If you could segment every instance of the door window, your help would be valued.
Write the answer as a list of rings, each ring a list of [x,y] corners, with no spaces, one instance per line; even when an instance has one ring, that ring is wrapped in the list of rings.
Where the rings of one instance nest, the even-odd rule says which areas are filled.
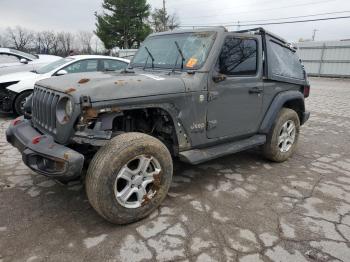
[[[68,73],[72,73],[91,72],[96,72],[98,67],[98,61],[93,59],[89,59],[91,60],[87,60],[79,61],[68,66],[64,68]]]
[[[250,39],[242,39],[238,38],[228,37],[225,41],[224,45],[219,58],[219,67],[220,73],[230,76],[255,76],[257,72],[257,41]]]
[[[107,59],[108,60],[103,60],[103,71],[114,71],[121,70],[127,67],[128,64],[127,63],[115,60]]]
[[[0,64],[10,63],[14,63],[19,62],[19,58],[16,56],[8,54],[0,54]]]

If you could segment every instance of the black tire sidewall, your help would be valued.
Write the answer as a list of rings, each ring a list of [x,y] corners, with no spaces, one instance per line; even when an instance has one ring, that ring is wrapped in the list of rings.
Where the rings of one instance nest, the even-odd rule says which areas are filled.
[[[277,118],[270,132],[267,137],[267,141],[264,147],[264,154],[269,160],[277,162],[283,162],[292,156],[295,150],[298,143],[300,130],[300,122],[298,114],[294,110],[287,108],[283,108],[279,113]],[[294,122],[296,129],[295,140],[291,148],[286,152],[281,152],[277,144],[280,131],[283,125],[290,120]]]
[[[120,143],[115,147],[113,142],[107,145],[96,154],[104,155],[102,163],[98,163],[99,168],[92,171],[89,166],[88,176],[96,176],[99,178],[94,182],[98,183],[96,192],[88,192],[88,194],[98,194],[96,210],[106,219],[113,223],[122,224],[132,223],[141,219],[148,215],[159,206],[166,196],[172,181],[173,167],[170,154],[166,147],[158,140],[154,138],[142,136],[142,137],[129,142],[127,146],[121,148]],[[157,159],[162,169],[160,176],[160,187],[156,195],[142,207],[134,209],[124,207],[120,205],[115,196],[114,187],[117,176],[121,168],[131,160],[140,155],[152,156]],[[90,172],[99,172],[99,174],[94,174]],[[92,161],[93,166],[94,164],[95,157]]]
[[[15,99],[13,107],[13,110],[15,114],[20,115],[24,114],[25,113],[21,111],[21,101],[26,98],[30,96],[32,92],[33,91],[24,91],[18,95],[17,96]]]

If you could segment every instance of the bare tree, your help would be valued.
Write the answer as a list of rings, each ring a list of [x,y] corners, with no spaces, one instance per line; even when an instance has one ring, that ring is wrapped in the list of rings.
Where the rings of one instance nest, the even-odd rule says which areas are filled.
[[[15,28],[9,28],[6,30],[6,34],[0,35],[0,46],[7,46],[15,48],[19,50],[33,52],[57,55],[62,56],[68,56],[73,49],[77,53],[91,54],[94,53],[103,53],[104,49],[101,41],[93,32],[85,31],[81,31],[76,33],[66,32],[45,31],[39,32],[33,32],[21,27],[17,27]]]
[[[52,31],[44,31],[39,33],[38,32],[38,36],[41,47],[42,52],[48,54],[53,51],[53,47],[55,46],[57,41],[56,38],[56,34]]]
[[[179,19],[176,13],[172,14],[174,15],[169,15],[168,18],[167,25],[168,27],[171,31],[179,27],[180,25]]]
[[[92,52],[92,39],[94,35],[92,32],[86,31],[79,31],[77,37],[83,53],[91,54]]]
[[[8,39],[7,39],[6,35],[0,35],[0,47],[6,47],[8,43]]]
[[[61,55],[65,56],[69,55],[70,51],[72,51],[74,42],[74,36],[72,33],[68,32],[61,32],[57,34],[58,45],[59,44],[61,51]]]
[[[154,9],[154,10],[151,15],[151,20],[150,22],[152,26],[152,29],[156,32],[160,32],[169,30],[173,30],[179,27],[179,20],[177,14],[169,15],[166,10],[162,9]]]
[[[33,32],[19,26],[15,27],[17,28],[8,28],[7,31],[7,36],[9,40],[9,45],[12,46],[18,50],[22,50],[23,51],[29,48],[32,43],[34,39],[34,35]]]
[[[62,51],[59,40],[58,39],[58,35],[59,34],[55,33],[55,39],[52,45],[52,47],[50,51],[51,54],[56,55],[60,55]]]

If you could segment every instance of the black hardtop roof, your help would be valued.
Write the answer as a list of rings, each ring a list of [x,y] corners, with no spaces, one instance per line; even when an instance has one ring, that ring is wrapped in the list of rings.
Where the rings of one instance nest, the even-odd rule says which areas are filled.
[[[162,35],[175,34],[179,33],[179,34],[183,33],[200,32],[214,31],[215,32],[228,32],[228,30],[223,26],[219,26],[215,27],[204,27],[192,29],[182,29],[178,30],[155,33],[154,33],[149,36],[157,36]],[[285,44],[290,44],[288,41],[281,37],[261,27],[257,28],[246,29],[244,30],[231,31],[229,32],[236,33],[249,33],[263,35],[268,35],[273,38]]]
[[[170,31],[155,33],[154,33],[149,36],[156,36],[174,34],[189,33],[202,32],[206,32],[210,31],[215,32],[227,32],[227,30],[224,26],[220,26],[218,27],[207,27],[192,29],[182,29],[178,30]]]
[[[269,35],[271,37],[276,39],[285,44],[289,44],[289,42],[283,38],[275,34],[268,31],[261,27],[257,27],[259,28],[255,28],[244,30],[233,31],[233,32],[238,33],[251,33],[263,35]]]

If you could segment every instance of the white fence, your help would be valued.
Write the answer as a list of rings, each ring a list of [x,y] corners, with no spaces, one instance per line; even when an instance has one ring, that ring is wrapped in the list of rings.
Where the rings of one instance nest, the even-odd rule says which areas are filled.
[[[316,42],[307,42],[297,43],[298,51],[299,55],[305,66],[307,73],[312,76],[344,77],[350,77],[350,40],[348,41],[338,41]]]

